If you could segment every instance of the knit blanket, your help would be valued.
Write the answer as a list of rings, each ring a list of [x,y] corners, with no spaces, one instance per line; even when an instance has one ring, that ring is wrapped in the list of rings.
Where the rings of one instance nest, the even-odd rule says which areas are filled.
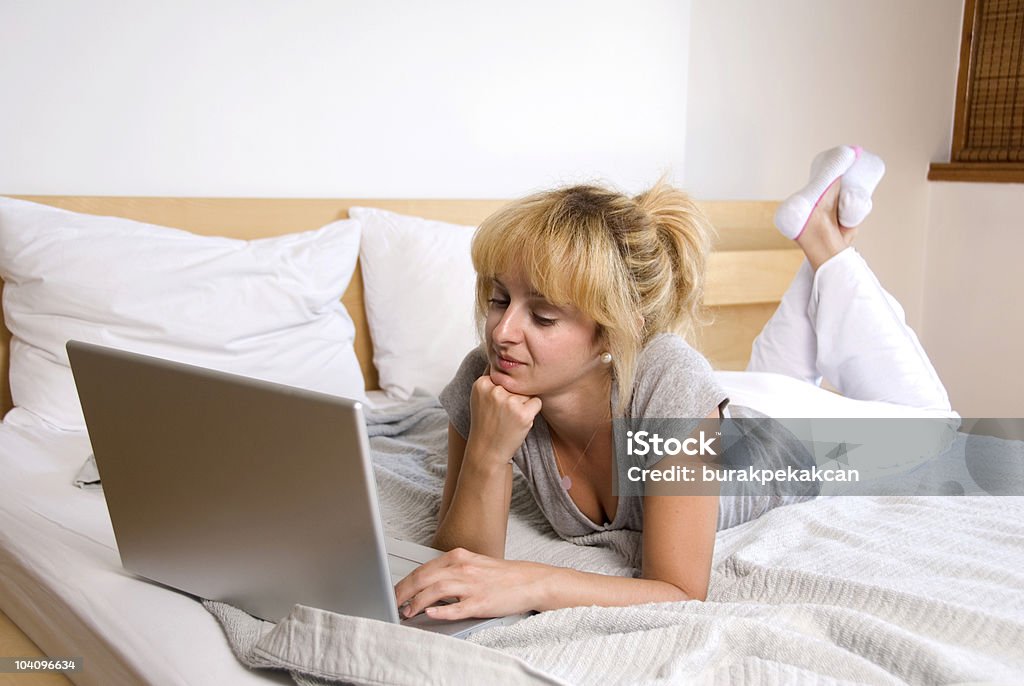
[[[461,640],[416,629],[298,606],[277,624],[261,621],[222,603],[203,601],[223,626],[237,658],[254,669],[286,669],[298,684],[538,683],[543,684],[791,684],[1019,682],[1024,674],[1024,496],[850,496],[816,500],[773,509],[755,520],[718,533],[707,601],[668,602],[625,607],[578,607],[540,613],[511,626],[486,629]],[[433,533],[446,466],[446,416],[433,398],[421,397],[392,411],[366,415],[386,535],[427,544]],[[506,557],[631,577],[639,565],[639,535],[628,531],[604,531],[567,542],[555,534],[537,508],[519,472],[515,472]]]

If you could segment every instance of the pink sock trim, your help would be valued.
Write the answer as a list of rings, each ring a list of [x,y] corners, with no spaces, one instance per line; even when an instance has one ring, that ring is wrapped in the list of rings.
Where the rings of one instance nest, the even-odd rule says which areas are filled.
[[[855,162],[860,157],[864,149],[860,146],[855,146],[857,145],[853,146],[847,146],[850,147],[855,153]]]

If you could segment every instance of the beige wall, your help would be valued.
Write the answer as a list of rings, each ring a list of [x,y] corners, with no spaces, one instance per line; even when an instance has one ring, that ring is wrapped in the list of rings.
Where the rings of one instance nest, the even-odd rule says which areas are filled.
[[[842,143],[858,143],[881,154],[888,162],[888,174],[876,195],[874,213],[866,222],[858,244],[885,286],[902,302],[913,325],[920,327],[928,212],[927,165],[949,151],[962,7],[962,0],[822,0],[816,3],[805,0],[693,0],[691,18],[685,183],[698,197],[776,199],[787,196],[806,180],[810,160],[819,150]]]
[[[863,2],[784,0],[696,0],[692,1],[685,183],[699,197],[777,199],[788,195],[806,177],[808,162],[818,150],[843,142],[857,142],[884,155],[889,171],[876,195],[875,209],[857,242],[885,286],[901,301],[950,393],[953,406],[965,416],[1024,416],[1024,212],[1024,185],[931,183],[925,179],[929,162],[949,160],[962,5],[962,0],[867,0]]]
[[[1024,417],[1024,220],[1024,184],[937,183],[930,184],[930,214],[922,339],[949,392],[955,408],[966,417]]]

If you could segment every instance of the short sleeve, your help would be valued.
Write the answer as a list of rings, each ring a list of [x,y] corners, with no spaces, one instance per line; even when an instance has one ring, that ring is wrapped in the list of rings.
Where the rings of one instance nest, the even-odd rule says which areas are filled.
[[[470,402],[473,383],[485,372],[487,365],[487,360],[479,347],[469,352],[464,359],[453,378],[441,392],[439,396],[439,402],[448,414],[449,420],[458,432],[464,439],[468,439],[471,422]]]
[[[715,407],[723,408],[728,402],[727,394],[718,382],[708,360],[676,334],[662,334],[652,339],[641,353],[634,385],[634,393],[631,404],[633,418],[702,418],[708,416]]]

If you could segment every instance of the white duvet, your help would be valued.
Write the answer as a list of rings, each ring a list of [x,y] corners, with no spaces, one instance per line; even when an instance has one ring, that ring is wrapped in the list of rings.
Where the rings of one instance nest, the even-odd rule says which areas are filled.
[[[361,684],[479,683],[684,684],[864,684],[1021,683],[1024,679],[1024,517],[1021,498],[884,497],[833,498],[787,506],[718,536],[709,600],[615,608],[580,607],[542,613],[509,627],[481,631],[465,642],[441,636],[420,637],[415,629],[341,616],[299,606],[276,627],[256,626],[244,614],[222,619],[254,631],[242,645],[251,664],[291,668],[300,684],[314,683],[303,674]],[[611,545],[619,532],[601,532],[590,543]],[[519,531],[517,549],[521,553],[530,538]]]
[[[619,608],[583,607],[544,612],[509,627],[487,629],[461,641],[402,626],[333,614],[298,606],[275,627],[220,604],[211,604],[246,663],[288,669],[301,685],[332,678],[356,684],[495,683],[663,684],[816,683],[917,684],[1024,681],[1024,497],[840,496],[780,507],[753,521],[718,533],[708,600],[653,604]],[[426,543],[443,478],[445,414],[426,402],[415,414],[393,413],[389,425],[369,423],[375,470],[388,535]],[[638,533],[625,531],[600,532],[568,542],[557,537],[537,510],[516,473],[506,556],[627,576],[638,562]],[[940,479],[962,476],[954,453],[931,470]]]

